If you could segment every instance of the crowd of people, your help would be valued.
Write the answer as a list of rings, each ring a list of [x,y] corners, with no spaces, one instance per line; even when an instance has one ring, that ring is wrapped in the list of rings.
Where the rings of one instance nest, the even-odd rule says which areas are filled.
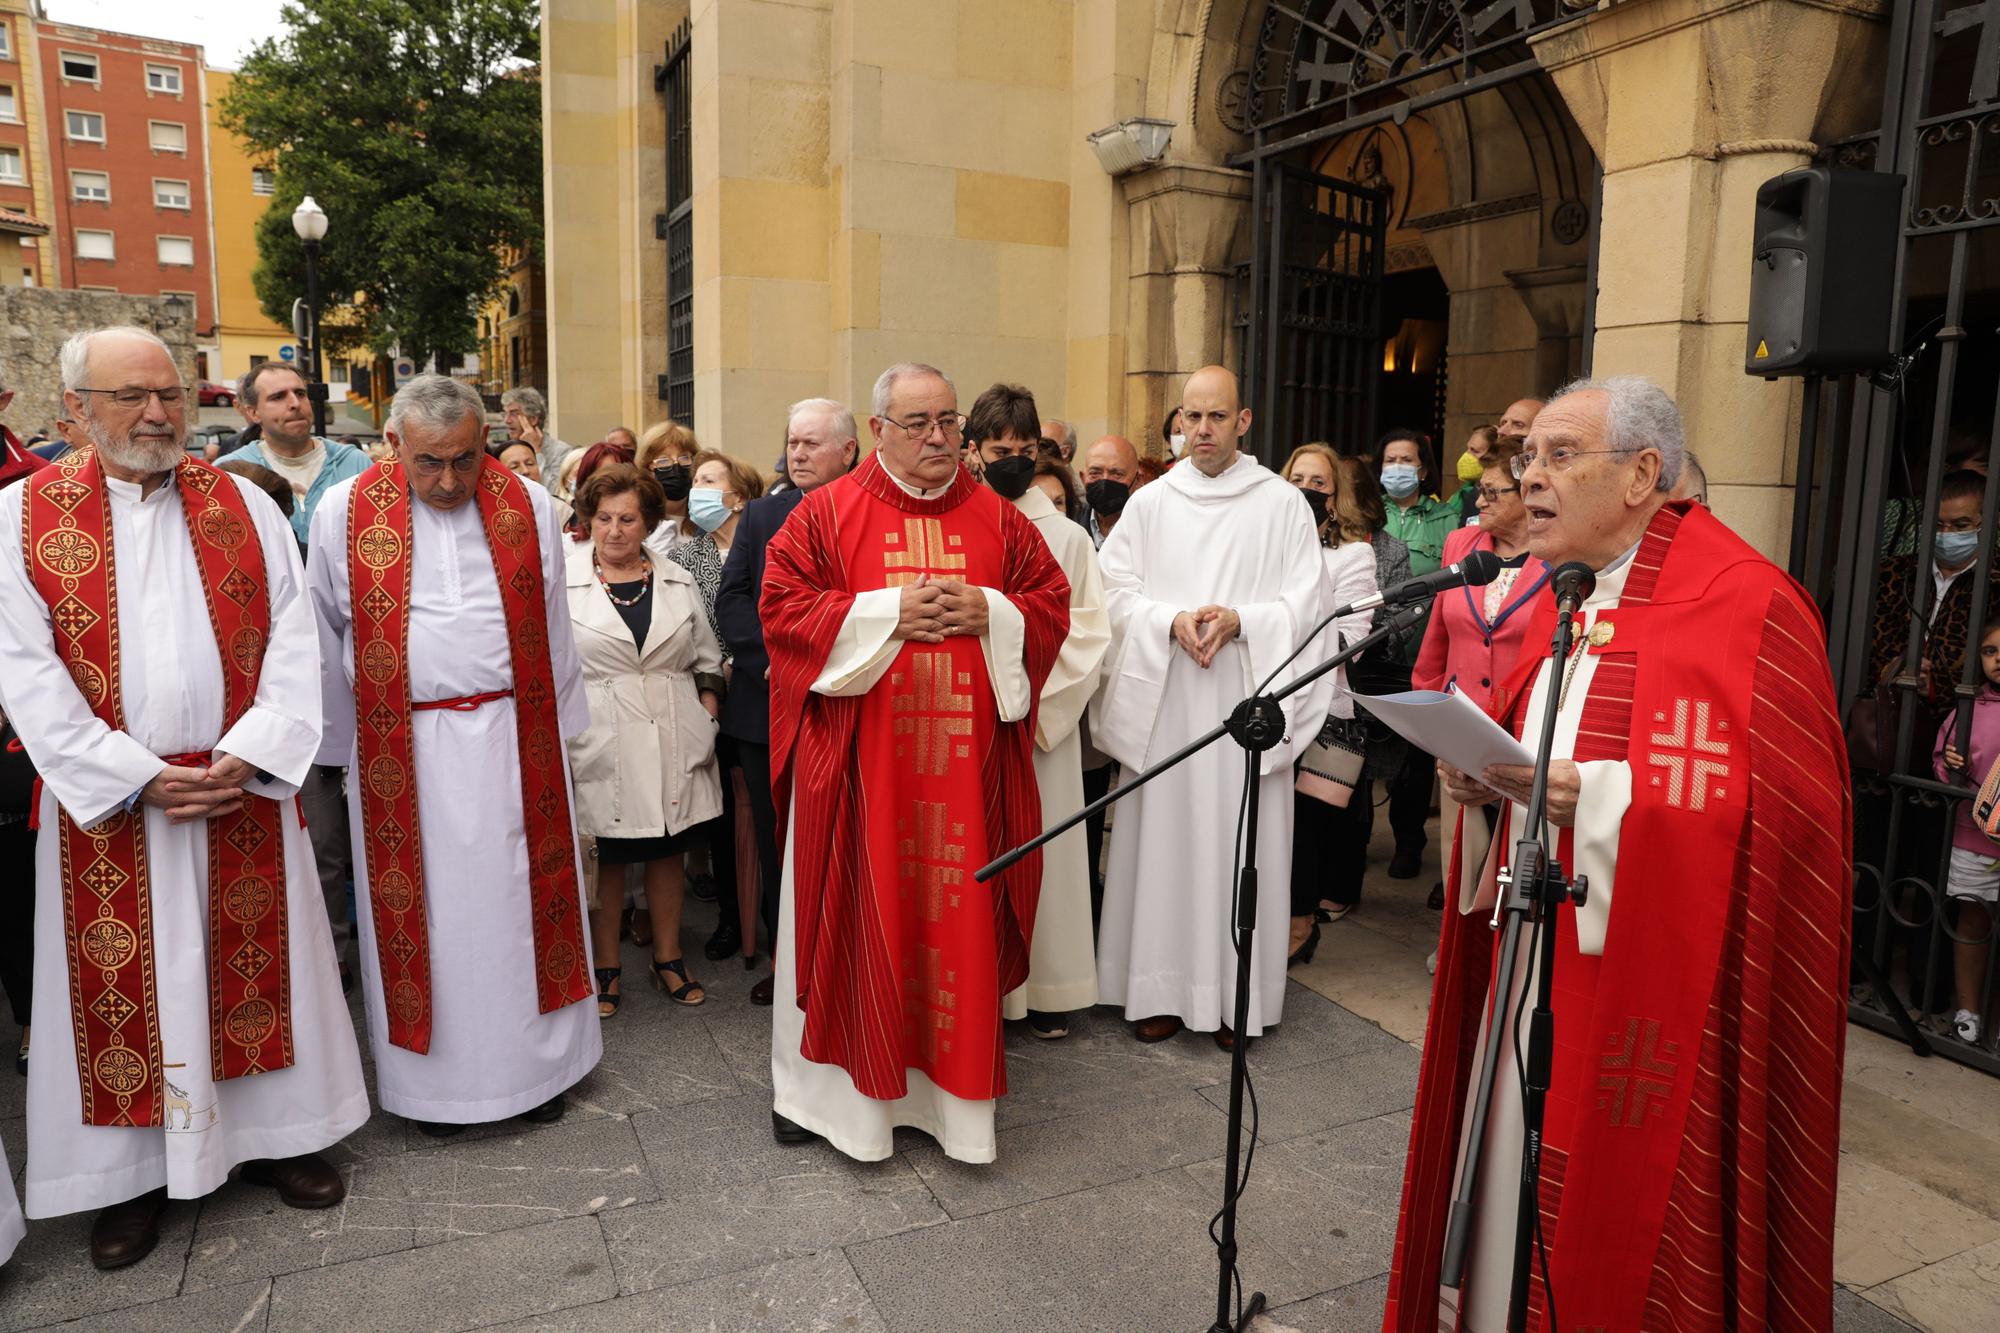
[[[442,1139],[492,1120],[556,1121],[628,998],[621,941],[651,951],[646,981],[675,1006],[710,998],[683,947],[684,901],[704,885],[717,906],[705,960],[771,961],[750,1002],[772,1006],[772,1133],[880,1160],[909,1125],[961,1162],[993,1162],[1006,1021],[1060,1041],[1078,1010],[1118,1005],[1141,1043],[1195,1030],[1230,1051],[1281,1021],[1287,972],[1359,905],[1376,804],[1387,805],[1395,880],[1421,876],[1435,792],[1443,810],[1437,994],[1399,1246],[1425,1245],[1453,1159],[1492,952],[1470,945],[1528,798],[1524,769],[1463,774],[1384,729],[1357,700],[1413,687],[1457,690],[1519,733],[1547,696],[1562,715],[1549,813],[1593,887],[1561,954],[1559,985],[1645,1005],[1662,1050],[1761,1059],[1709,983],[1773,986],[1837,1063],[1840,1014],[1793,974],[1741,976],[1747,942],[1723,895],[1699,921],[1661,917],[1620,837],[1672,838],[1748,902],[1764,892],[1731,857],[1741,841],[1790,827],[1752,803],[1762,737],[1783,717],[1794,754],[1826,742],[1818,680],[1756,635],[1660,684],[1654,662],[1688,650],[1665,618],[1711,585],[1735,588],[1772,634],[1804,632],[1784,579],[1707,514],[1672,401],[1643,380],[1609,380],[1517,402],[1467,440],[1449,495],[1435,440],[1419,430],[1296,445],[1275,472],[1245,451],[1254,427],[1234,374],[1213,365],[1188,376],[1154,451],[1109,434],[1084,447],[1021,386],[993,384],[968,405],[942,370],[905,362],[880,374],[865,417],[828,398],[794,404],[771,472],[670,422],[576,448],[556,438],[533,390],[507,394],[498,444],[470,387],[428,374],[399,389],[373,454],[313,435],[307,384],[289,365],[261,365],[241,385],[247,430],[209,466],[187,452],[189,400],[165,345],[139,329],[78,333],[61,354],[74,451],[0,489],[0,703],[35,784],[0,824],[0,853],[36,870],[0,957],[22,1030],[41,1011],[29,1072],[27,1215],[96,1209],[92,1261],[114,1269],[150,1251],[169,1198],[201,1197],[234,1173],[299,1208],[339,1203],[343,1178],[320,1155],[371,1114],[343,989],[361,988],[378,1105]],[[1274,885],[1259,901],[1247,1010],[1237,1031],[1232,911],[1245,779],[1240,751],[1215,745],[982,883],[973,872],[1210,728],[1256,687],[1281,688],[1381,624],[1384,611],[1331,612],[1483,550],[1500,576],[1440,595],[1426,624],[1285,697],[1286,736],[1258,762],[1257,864]],[[1590,649],[1538,678],[1564,559],[1597,571],[1581,615]],[[1666,1073],[1633,1129],[1677,1136],[1721,1106],[1710,1084]],[[1845,940],[1845,915],[1794,900],[1801,968]],[[1632,1174],[1675,1159],[1642,1149],[1601,1188],[1572,1166],[1578,1209],[1610,1207]],[[1505,1245],[1482,1232],[1474,1297],[1490,1307]],[[1626,1029],[1605,1007],[1558,1075]],[[1691,687],[1698,692],[1705,760],[1681,765]],[[1436,1271],[1412,1264],[1391,1299],[1420,1307]],[[1810,1223],[1832,1197],[1776,1167]],[[1846,800],[1837,783],[1794,798],[1802,819]],[[1824,1174],[1822,1125],[1806,1125],[1796,1159]],[[1637,930],[1605,938],[1614,878]],[[1820,887],[1846,878],[1825,863],[1798,871]],[[1981,648],[2000,681],[2000,628]],[[1481,1226],[1516,1213],[1496,1195]],[[1814,1240],[1782,1262],[1818,1265]],[[1996,742],[1975,726],[1970,762]]]

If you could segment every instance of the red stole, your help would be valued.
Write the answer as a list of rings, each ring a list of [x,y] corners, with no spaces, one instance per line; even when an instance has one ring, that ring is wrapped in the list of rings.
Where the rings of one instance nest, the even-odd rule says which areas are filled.
[[[432,1003],[422,843],[417,800],[408,662],[411,562],[411,498],[400,463],[377,463],[357,478],[350,497],[348,550],[356,674],[357,762],[372,908],[391,1044],[423,1055],[430,1047]],[[541,556],[533,510],[524,486],[515,475],[487,457],[474,490],[497,577],[508,630],[532,908],[531,919],[539,1013],[547,1013],[595,994],[586,970],[571,818],[547,632]]]
[[[143,806],[135,806],[86,829],[69,816],[60,820],[60,859],[72,1007],[84,1124],[101,1126],[161,1125],[163,1084]],[[207,821],[211,1060],[219,1081],[291,1066],[293,1060],[283,845],[278,802],[247,793],[238,811]],[[123,731],[113,524],[104,475],[92,449],[30,475],[22,506],[26,568],[49,609],[57,650],[93,713],[110,728]],[[254,703],[271,620],[263,550],[244,498],[232,480],[203,463],[183,458],[174,472],[220,659],[225,693],[224,734]],[[192,767],[210,757],[188,755],[170,761]]]
[[[1580,720],[1575,759],[1627,761],[1634,793],[1620,830],[1616,899],[1602,957],[1578,954],[1573,911],[1561,912],[1553,989],[1557,1032],[1540,1199],[1563,1328],[1718,1327],[1724,1310],[1737,1328],[1824,1328],[1830,1320],[1831,1240],[1850,881],[1847,772],[1818,620],[1791,581],[1699,507],[1663,508],[1641,543],[1619,604],[1599,618],[1614,627],[1610,640],[1587,648],[1600,658]],[[1471,918],[1446,913],[1384,1328],[1435,1328],[1438,1264],[1480,1019],[1488,1010],[1495,937]],[[1496,695],[1496,711],[1520,732],[1540,722],[1523,714],[1555,620],[1550,606],[1529,626],[1524,656]],[[1532,1323],[1542,1326],[1540,1269],[1531,1288]],[[1557,854],[1573,870],[1573,836],[1563,829]]]
[[[860,1093],[883,1100],[907,1095],[906,1069],[918,1068],[952,1096],[984,1101],[1005,1092],[999,997],[1025,980],[1041,872],[1039,853],[983,886],[971,874],[994,854],[1039,832],[1041,811],[1032,766],[1034,717],[999,723],[979,640],[905,642],[882,680],[863,697],[833,698],[811,693],[857,594],[937,576],[1000,590],[1025,619],[1025,670],[1037,698],[1068,630],[1068,584],[1033,523],[962,470],[945,495],[925,501],[905,493],[872,457],[856,472],[809,494],[770,542],[760,607],[771,664],[773,790],[780,818],[793,809],[788,842],[795,873],[795,962],[806,1058],[846,1068]]]

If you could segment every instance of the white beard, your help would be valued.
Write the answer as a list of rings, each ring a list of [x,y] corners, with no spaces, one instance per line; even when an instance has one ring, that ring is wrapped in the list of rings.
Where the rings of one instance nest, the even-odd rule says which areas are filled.
[[[145,436],[127,435],[123,440],[114,440],[110,431],[98,421],[85,416],[81,423],[87,436],[104,458],[122,470],[146,476],[173,470],[185,455],[183,441],[167,436],[149,435]]]

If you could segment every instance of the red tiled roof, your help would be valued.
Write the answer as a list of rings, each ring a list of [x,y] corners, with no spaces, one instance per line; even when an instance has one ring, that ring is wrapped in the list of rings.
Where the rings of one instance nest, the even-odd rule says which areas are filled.
[[[51,226],[27,214],[0,206],[0,232],[19,234],[44,235],[49,233]]]

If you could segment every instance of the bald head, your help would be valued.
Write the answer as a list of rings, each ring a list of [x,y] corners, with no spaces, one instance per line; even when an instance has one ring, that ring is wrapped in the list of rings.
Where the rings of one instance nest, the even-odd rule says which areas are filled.
[[[1134,445],[1122,436],[1105,435],[1093,442],[1085,454],[1083,476],[1084,482],[1108,478],[1131,484],[1137,473],[1139,455]]]
[[[1203,474],[1216,477],[1235,463],[1242,439],[1250,427],[1251,413],[1241,405],[1240,387],[1236,375],[1225,366],[1211,365],[1192,373],[1182,388],[1180,422],[1187,441],[1186,457]]]
[[[1538,414],[1545,405],[1543,400],[1535,398],[1524,398],[1511,404],[1496,425],[1499,435],[1517,438],[1525,438]]]

